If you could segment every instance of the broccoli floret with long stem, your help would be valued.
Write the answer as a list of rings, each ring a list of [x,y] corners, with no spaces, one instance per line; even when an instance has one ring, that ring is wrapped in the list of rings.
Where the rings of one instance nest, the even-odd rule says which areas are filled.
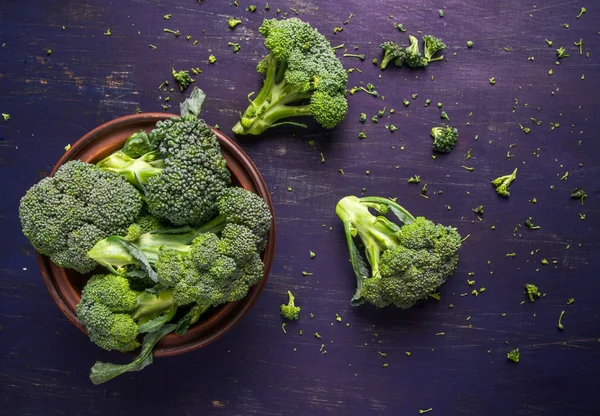
[[[559,330],[564,330],[564,325],[562,323],[562,319],[565,313],[565,311],[562,311],[559,317],[558,322],[558,326],[557,326]]]
[[[405,53],[404,49],[398,44],[392,41],[388,41],[381,44],[380,46],[384,53],[383,57],[378,67],[382,70],[386,69],[389,63],[393,63],[396,67],[401,67],[402,63]]]
[[[520,359],[520,352],[518,348],[517,349],[509,351],[507,354],[507,359],[516,363],[518,363]]]
[[[434,37],[430,35],[426,35],[423,37],[424,45],[424,55],[428,62],[438,61],[443,59],[443,55],[434,58],[434,55],[440,51],[446,48],[446,46],[441,39]]]
[[[414,305],[418,300],[426,298],[448,279],[457,265],[461,238],[455,228],[438,225],[422,217],[414,217],[400,205],[388,199],[377,197],[358,198],[354,196],[347,196],[338,202],[336,212],[343,223],[349,250],[351,263],[357,279],[357,288],[351,303],[356,306],[368,302],[378,307],[393,305],[402,308],[408,308]],[[367,262],[364,261],[354,241],[355,236],[359,238],[363,244]],[[385,214],[393,214],[403,225],[399,225],[387,218]],[[375,211],[380,215],[372,215],[371,210]]]
[[[290,290],[288,292],[289,299],[288,304],[282,304],[280,308],[280,312],[283,317],[290,320],[299,320],[299,313],[301,309],[300,307],[295,305],[294,300],[295,302],[295,298]]]
[[[510,195],[509,188],[510,184],[516,179],[517,169],[517,168],[509,175],[500,176],[491,182],[494,187],[495,185],[497,194],[504,197],[508,197]]]
[[[98,265],[85,254],[100,240],[112,234],[124,235],[128,226],[136,220],[142,208],[142,198],[138,191],[120,176],[113,173],[100,170],[96,166],[80,161],[70,161],[61,166],[53,177],[45,178],[29,189],[20,202],[19,214],[24,234],[38,252],[49,257],[58,266],[70,268],[82,273],[90,272]]]
[[[426,57],[421,54],[419,46],[419,42],[417,38],[409,34],[410,45],[405,49],[404,63],[408,66],[412,68],[422,68],[427,67],[429,62]]]
[[[173,78],[177,81],[181,91],[184,91],[194,80],[190,77],[189,72],[190,71],[184,70],[177,71],[173,68],[172,67],[172,72]]]
[[[536,285],[530,284],[529,283],[525,285],[525,293],[528,297],[530,301],[530,302],[534,302],[536,297],[539,298],[541,297],[541,293],[540,293],[538,288]]]
[[[434,140],[433,143],[433,150],[438,152],[445,153],[449,153],[455,146],[457,142],[458,138],[458,130],[449,126],[444,127],[435,127],[431,129],[431,135]]]
[[[264,85],[253,100],[249,94],[250,105],[242,115],[239,122],[232,128],[237,135],[253,134],[257,135],[272,127],[284,124],[303,125],[286,119],[298,116],[311,116],[325,128],[333,128],[343,120],[347,112],[346,90],[347,86],[347,73],[326,38],[308,24],[296,18],[286,20],[266,19],[259,29],[259,33],[265,37],[265,45],[270,52],[258,63],[257,70],[264,75]]]

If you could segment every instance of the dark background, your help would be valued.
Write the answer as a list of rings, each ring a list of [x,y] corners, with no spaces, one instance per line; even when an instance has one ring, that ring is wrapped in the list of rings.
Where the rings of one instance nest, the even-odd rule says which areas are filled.
[[[600,18],[596,1],[526,0],[490,1],[318,1],[269,2],[271,11],[246,12],[249,1],[241,0],[239,10],[224,1],[74,0],[0,1],[0,112],[12,115],[0,125],[0,415],[111,415],[140,414],[207,415],[418,414],[419,409],[433,408],[432,415],[600,415],[598,372],[600,365],[598,195],[599,68]],[[261,79],[254,67],[265,51],[257,30],[264,15],[275,18],[278,7],[313,24],[334,43],[367,55],[366,61],[343,57],[344,66],[361,68],[349,75],[349,87],[370,81],[384,97],[375,98],[360,92],[349,97],[349,115],[341,127],[325,132],[313,123],[307,128],[276,128],[259,138],[241,138],[240,143],[264,174],[276,207],[278,248],[269,282],[255,307],[233,331],[206,348],[177,357],[160,359],[141,373],[131,373],[97,388],[88,380],[89,369],[96,360],[120,360],[121,355],[100,350],[63,317],[48,294],[37,269],[34,253],[19,228],[18,203],[25,190],[51,170],[67,145],[101,123],[137,111],[160,111],[166,95],[170,111],[175,113],[185,94],[160,92],[158,86],[176,69],[202,68],[194,83],[209,94],[202,116],[228,134],[246,104],[247,93],[259,90]],[[364,186],[368,195],[395,196],[409,211],[458,228],[465,240],[457,273],[441,290],[441,301],[428,300],[407,311],[349,306],[354,284],[341,225],[333,210],[341,196],[360,193]],[[421,31],[442,37],[449,46],[445,60],[420,71],[391,68],[382,73],[370,61],[381,54],[378,45],[389,38],[407,43],[407,34]],[[431,159],[430,127],[441,123],[437,106],[424,107],[426,98],[443,103],[453,125],[460,129],[460,141],[452,154]],[[290,288],[302,307],[301,320],[282,331],[279,307]],[[497,196],[489,181],[520,168],[508,199]],[[360,125],[359,112],[371,116],[384,106],[397,109],[390,119]],[[523,285],[535,282],[546,296],[532,304],[524,302]],[[587,190],[585,205],[568,197],[576,186]],[[518,364],[506,360],[506,352],[518,346],[522,356]],[[530,216],[543,228],[532,232],[521,225]],[[555,49],[562,45],[571,56],[557,63]],[[245,21],[233,31],[226,24],[231,15]],[[485,214],[479,221],[471,209],[484,204]],[[564,331],[557,330],[557,318],[564,309]],[[421,185],[406,184],[412,175],[421,175]],[[180,29],[180,38],[163,32],[163,28]],[[226,44],[231,41],[242,45],[237,55]],[[572,43],[584,38],[584,56]],[[393,134],[385,129],[386,121],[399,127]],[[401,22],[408,31],[404,35],[392,26]],[[206,64],[211,52],[218,58],[215,65]],[[418,196],[426,182],[429,199]],[[477,297],[469,294],[482,286],[487,289]],[[576,20],[581,5],[589,11]],[[525,135],[518,123],[532,129]],[[357,139],[363,129],[369,138]],[[303,269],[315,274],[303,278]]]

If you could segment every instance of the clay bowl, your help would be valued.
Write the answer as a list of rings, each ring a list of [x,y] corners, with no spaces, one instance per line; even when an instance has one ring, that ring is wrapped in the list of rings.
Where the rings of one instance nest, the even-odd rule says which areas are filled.
[[[177,355],[200,348],[216,340],[232,329],[253,306],[266,283],[274,255],[275,245],[275,222],[274,217],[268,236],[268,243],[263,254],[265,266],[263,278],[249,292],[247,297],[237,302],[229,303],[209,311],[183,336],[169,334],[158,343],[154,350],[154,357]],[[144,113],[119,118],[106,123],[89,132],[74,144],[60,159],[51,173],[52,176],[61,164],[76,159],[92,163],[96,162],[122,147],[126,139],[132,134],[141,130],[151,131],[157,122],[177,115],[162,113]],[[92,273],[86,275],[54,265],[46,256],[37,254],[38,265],[49,292],[59,308],[74,325],[88,335],[76,315],[76,306],[80,301],[81,290]],[[223,155],[232,174],[232,184],[242,187],[257,194],[263,198],[273,214],[272,202],[266,185],[260,173],[252,161],[240,147],[218,130],[213,129],[220,142]]]

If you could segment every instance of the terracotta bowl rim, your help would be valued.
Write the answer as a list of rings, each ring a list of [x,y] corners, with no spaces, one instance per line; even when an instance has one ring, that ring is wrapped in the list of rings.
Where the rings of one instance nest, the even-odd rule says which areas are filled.
[[[176,336],[180,342],[171,342],[167,345],[157,344],[153,353],[155,357],[179,355],[208,345],[227,333],[244,317],[255,304],[267,281],[274,257],[275,243],[275,215],[273,205],[268,188],[259,170],[247,154],[243,151],[239,145],[226,135],[210,126],[220,142],[224,155],[230,154],[243,169],[252,183],[253,190],[265,200],[272,214],[272,223],[269,231],[267,245],[263,253],[263,259],[265,266],[263,277],[257,284],[250,289],[247,297],[239,301],[226,304],[216,309],[211,316],[195,325],[190,329],[189,333],[182,337],[172,334],[168,335],[172,341]],[[77,159],[75,155],[93,144],[97,145],[99,138],[108,133],[140,123],[145,124],[179,116],[168,113],[148,112],[124,116],[109,121],[88,132],[73,144],[68,151],[64,153],[54,167],[49,176],[53,176],[58,168],[68,161]],[[54,270],[62,271],[61,275],[68,281],[65,269],[52,264],[49,258],[36,252],[37,261],[44,281],[51,296],[58,307],[69,320],[78,328],[87,335],[86,331],[77,318],[75,310],[76,305],[66,299],[65,294],[58,291],[54,281]],[[69,283],[70,290],[77,290]]]

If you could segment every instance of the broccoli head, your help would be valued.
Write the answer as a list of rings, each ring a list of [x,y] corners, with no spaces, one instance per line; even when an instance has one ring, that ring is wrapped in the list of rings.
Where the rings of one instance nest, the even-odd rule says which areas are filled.
[[[410,45],[405,49],[404,63],[411,68],[422,68],[427,67],[429,62],[427,58],[422,55],[420,51],[419,42],[417,38],[409,34]]]
[[[280,312],[283,317],[289,320],[299,320],[299,313],[301,309],[300,307],[294,304],[295,298],[291,292],[292,291],[288,291],[289,300],[287,304],[282,304],[280,307]]]
[[[510,195],[509,188],[510,184],[516,179],[517,169],[516,167],[515,170],[509,175],[500,176],[491,182],[496,189],[497,194],[504,197],[508,197]]]
[[[169,292],[165,291],[155,294],[144,291],[140,292],[132,290],[127,278],[112,274],[106,275],[95,275],[87,282],[82,292],[81,300],[77,307],[77,316],[87,331],[91,341],[106,350],[131,351],[141,346],[137,339],[139,334],[153,330],[159,325],[166,323],[175,315],[176,309],[173,298]]]
[[[383,57],[381,60],[379,67],[383,71],[388,65],[391,62],[398,67],[402,66],[402,63],[405,53],[404,49],[398,44],[392,41],[388,41],[381,44],[380,46],[384,53]]]
[[[431,130],[431,135],[434,140],[433,143],[433,150],[439,152],[445,153],[449,153],[455,146],[457,142],[458,136],[458,129],[447,126],[445,127],[433,127]]]
[[[538,288],[536,285],[530,284],[529,283],[525,285],[525,291],[524,291],[528,298],[529,298],[530,302],[534,302],[536,297],[539,298],[541,297],[541,293],[540,293]]]
[[[161,220],[168,221],[175,225],[201,225],[215,215],[215,203],[217,199],[230,182],[230,174],[223,157],[217,137],[205,122],[192,116],[177,117],[158,122],[155,129],[149,135],[152,139],[147,142],[158,145],[153,149],[143,143],[138,147],[138,133],[127,140],[124,149],[116,152],[99,162],[98,168],[121,174],[131,183],[141,189],[151,214]],[[150,150],[136,159],[125,152],[129,149],[137,149]]]
[[[438,52],[446,48],[446,46],[441,39],[434,37],[430,35],[426,35],[423,37],[424,45],[424,55],[428,62],[438,61],[443,59],[443,55],[434,58],[433,56]]]
[[[249,98],[250,104],[233,129],[236,134],[241,135],[249,134],[257,135],[272,127],[284,124],[304,125],[285,120],[291,117],[302,116],[311,116],[325,128],[334,128],[345,118],[347,111],[346,91],[347,85],[347,74],[342,64],[333,51],[330,42],[314,28],[297,18],[291,18],[286,20],[266,19],[258,30],[260,34],[265,37],[265,45],[269,52],[258,64],[257,70],[265,76],[263,88],[254,99]]]
[[[61,166],[53,177],[45,178],[29,189],[20,202],[19,214],[24,234],[39,253],[49,256],[56,265],[73,269],[82,273],[90,272],[97,266],[96,262],[87,256],[87,252],[100,240],[111,235],[125,234],[128,226],[136,220],[142,208],[142,199],[140,193],[119,175],[101,170],[91,164],[79,161],[70,161]]]
[[[357,289],[352,301],[353,306],[367,302],[379,307],[394,305],[401,308],[409,308],[419,300],[427,297],[446,281],[453,272],[458,262],[458,252],[461,245],[461,238],[455,228],[436,224],[422,217],[415,218],[401,206],[388,199],[377,197],[358,198],[353,196],[348,196],[337,202],[336,213],[343,222],[350,254],[351,263],[357,277]],[[363,244],[370,272],[354,241],[355,236],[359,238]],[[386,217],[388,213],[392,214],[404,225],[400,226]],[[370,210],[376,211],[379,215],[373,215]]]

